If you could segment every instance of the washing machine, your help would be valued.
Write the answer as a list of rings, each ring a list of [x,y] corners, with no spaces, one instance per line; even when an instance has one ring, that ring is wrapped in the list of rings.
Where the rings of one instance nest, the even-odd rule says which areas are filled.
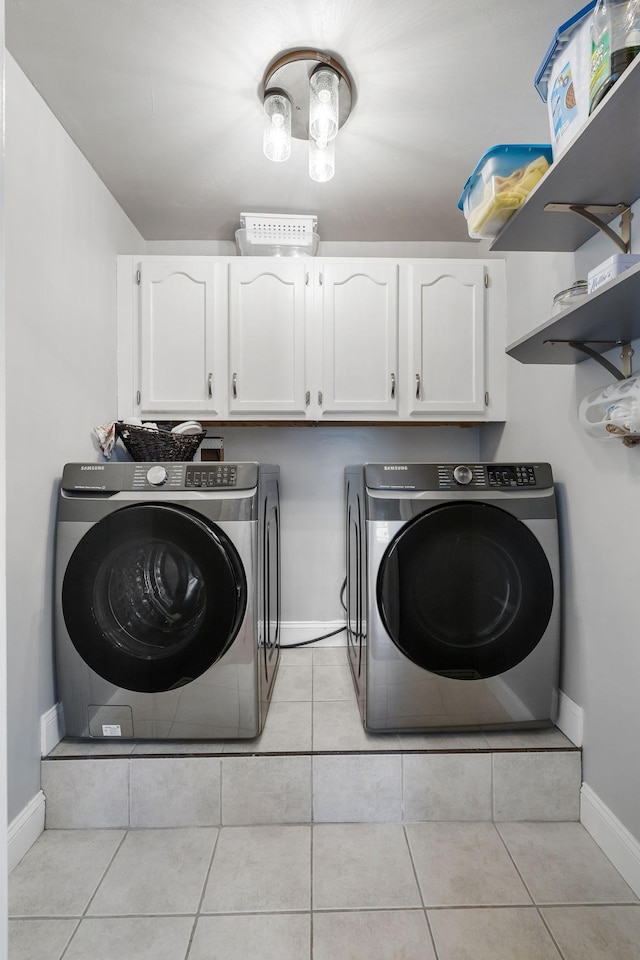
[[[557,715],[560,644],[560,594],[558,534],[554,483],[550,464],[524,461],[516,463],[372,463],[346,468],[347,652],[364,726],[368,731],[416,731],[542,727],[552,725]]]
[[[256,737],[264,725],[279,660],[280,595],[279,467],[254,463],[71,463],[64,467],[58,498],[55,591],[55,649],[58,692],[67,736],[82,738],[207,739]]]

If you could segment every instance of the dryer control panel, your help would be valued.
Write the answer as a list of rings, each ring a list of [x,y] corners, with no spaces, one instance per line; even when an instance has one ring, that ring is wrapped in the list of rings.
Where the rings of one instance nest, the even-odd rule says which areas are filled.
[[[552,471],[548,463],[477,463],[370,463],[364,465],[365,485],[370,490],[427,491],[447,490],[456,491],[479,491],[497,489],[507,492],[533,488],[538,489],[553,487]]]

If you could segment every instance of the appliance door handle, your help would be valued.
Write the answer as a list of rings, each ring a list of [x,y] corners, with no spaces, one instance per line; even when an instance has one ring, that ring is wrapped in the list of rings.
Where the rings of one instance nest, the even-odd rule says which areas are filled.
[[[416,374],[415,376],[416,382],[416,388],[415,399],[419,400],[420,399],[421,387],[421,379],[420,374]]]
[[[238,394],[237,389],[237,373],[234,372],[232,378],[232,394],[234,399],[237,399]]]

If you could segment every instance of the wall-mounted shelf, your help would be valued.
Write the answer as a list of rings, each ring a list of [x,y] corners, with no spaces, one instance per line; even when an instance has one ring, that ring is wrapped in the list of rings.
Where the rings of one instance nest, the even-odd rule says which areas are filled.
[[[636,265],[607,283],[581,303],[560,313],[524,337],[507,346],[507,354],[520,362],[528,364],[575,364],[587,359],[587,355],[569,344],[576,341],[587,342],[599,352],[604,353],[612,349],[612,342],[630,342],[640,337],[640,265]]]
[[[494,251],[574,251],[594,235],[597,228],[582,217],[544,210],[547,204],[630,204],[640,196],[640,57],[637,57],[589,119],[576,138],[558,160],[554,162],[518,212],[510,219],[491,246]]]

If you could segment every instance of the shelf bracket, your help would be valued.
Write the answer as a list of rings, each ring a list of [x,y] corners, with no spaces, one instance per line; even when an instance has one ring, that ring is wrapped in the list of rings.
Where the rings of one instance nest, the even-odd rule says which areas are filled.
[[[566,344],[584,353],[606,369],[617,380],[626,380],[632,375],[631,360],[634,352],[631,346],[630,342],[621,340],[605,341],[548,340],[544,343],[552,346],[556,344]],[[595,344],[609,348],[620,346],[621,350],[622,372],[589,344]]]
[[[573,213],[585,219],[603,233],[626,254],[630,252],[631,244],[631,222],[633,214],[629,206],[623,203],[612,205],[582,204],[567,203],[546,203],[544,210],[550,212],[568,212]],[[621,233],[619,237],[598,214],[610,219],[619,215],[621,219],[619,224]]]

